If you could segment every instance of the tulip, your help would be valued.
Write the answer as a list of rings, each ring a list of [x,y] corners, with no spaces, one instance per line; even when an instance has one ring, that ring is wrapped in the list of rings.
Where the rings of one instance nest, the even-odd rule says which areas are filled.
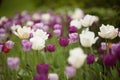
[[[62,25],[58,24],[56,24],[52,27],[55,29],[62,29]]]
[[[51,19],[51,15],[48,13],[44,13],[41,15],[41,19],[44,23],[48,23]]]
[[[85,61],[87,56],[86,57],[86,53],[85,55],[82,49],[78,47],[79,48],[75,48],[71,50],[70,49],[70,53],[69,51],[70,55],[68,59],[68,63],[72,65],[74,68],[79,68],[83,66],[81,65],[83,65]]]
[[[80,42],[83,47],[90,47],[94,44],[95,44],[98,38],[97,36],[96,38],[94,32],[88,31],[84,31],[86,32],[82,31],[82,33],[78,36],[80,36]]]
[[[47,75],[49,70],[49,65],[45,63],[40,63],[42,64],[38,64],[36,67],[37,72],[41,75],[42,74],[43,74]]]
[[[56,48],[55,45],[51,44],[48,44],[46,47],[47,51],[52,52],[54,52]]]
[[[68,78],[73,78],[76,74],[76,69],[75,68],[71,66],[67,66],[65,69],[65,73]]]
[[[73,20],[70,22],[70,26],[73,26],[77,28],[77,29],[81,29],[82,25],[81,27],[81,21],[79,20]]]
[[[94,64],[92,63],[96,60],[95,59],[93,54],[88,54],[87,57],[87,64]]]
[[[3,50],[4,53],[8,53],[10,50],[6,45],[5,43],[3,46],[2,52]]]
[[[120,42],[119,42],[115,44],[114,44],[110,47],[111,53],[117,57],[119,60],[120,58]]]
[[[8,67],[12,69],[17,69],[19,65],[20,61],[18,57],[8,57],[7,60]]]
[[[34,32],[32,32],[33,36],[33,37],[37,37],[35,36],[42,38],[43,40],[47,40],[49,35],[47,34],[48,33],[42,30],[38,29]]]
[[[41,74],[37,74],[35,75],[33,80],[48,80],[47,76],[43,74],[39,75]]]
[[[77,28],[74,26],[69,26],[68,31],[70,32],[68,33],[73,33],[77,32]]]
[[[58,41],[60,45],[60,46],[65,47],[69,44],[69,40],[68,39],[64,37],[60,37]]]
[[[111,67],[115,65],[117,60],[117,58],[113,55],[110,53],[106,54],[103,58],[103,62],[106,66]]]
[[[23,50],[26,51],[30,51],[32,47],[32,42],[31,42],[27,40],[22,40],[22,44],[21,42]]]
[[[21,27],[18,28],[17,31],[13,31],[13,33],[21,39],[26,39],[30,37],[30,33],[31,29],[28,27],[24,26],[23,28]]]
[[[102,26],[100,28],[100,32],[98,32],[98,35],[103,38],[108,39],[113,39],[117,37],[118,33],[118,28],[114,28],[114,26],[110,25],[106,25],[106,27],[103,23]]]
[[[88,27],[93,26],[91,25],[99,20],[100,19],[96,16],[88,15],[85,15],[85,16],[81,21],[83,27]]]
[[[54,32],[55,36],[61,36],[62,32],[62,30],[60,29],[56,29],[52,32]]]
[[[78,38],[78,33],[73,33],[69,34],[69,41],[70,43],[74,43],[77,42]]]
[[[9,49],[13,48],[14,44],[14,42],[10,40],[5,43],[6,45]]]
[[[51,80],[59,80],[59,78],[57,74],[55,73],[49,73],[48,75],[48,79]]]
[[[45,46],[45,40],[40,37],[36,36],[37,37],[32,37],[30,40],[31,43],[32,41],[32,49],[35,50],[40,50],[44,48]]]
[[[76,8],[73,14],[71,15],[72,19],[76,19],[79,20],[83,18],[84,17],[84,13],[81,9],[77,8]]]

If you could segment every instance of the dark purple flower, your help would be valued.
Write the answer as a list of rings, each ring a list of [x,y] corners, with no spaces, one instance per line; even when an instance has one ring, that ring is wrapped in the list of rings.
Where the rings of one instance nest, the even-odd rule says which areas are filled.
[[[47,51],[52,52],[54,52],[56,48],[55,45],[51,44],[48,44],[46,47]]]
[[[112,54],[115,55],[116,55],[117,58],[120,59],[120,41],[119,43],[113,44],[110,49]]]
[[[101,47],[100,45],[99,52],[100,54],[104,54],[106,50],[106,43],[105,42],[101,42]]]
[[[106,66],[110,67],[115,65],[117,60],[117,58],[113,55],[110,53],[108,54],[106,54],[103,58],[103,62]]]
[[[36,23],[40,23],[41,21],[39,18],[38,20],[34,20],[35,25]]]
[[[34,80],[48,80],[48,79],[47,75],[43,74],[37,74],[34,76]]]
[[[52,33],[48,32],[46,33],[50,35],[48,37],[49,39],[52,38]]]
[[[73,33],[77,32],[77,28],[73,26],[70,26],[68,29],[69,33]]]
[[[32,47],[32,42],[31,42],[27,40],[22,40],[21,45],[22,43],[22,47],[24,51],[30,51]]]
[[[68,38],[62,37],[60,37],[58,41],[60,45],[60,46],[65,47],[69,44],[69,42]]]
[[[96,60],[95,59],[93,54],[88,54],[87,57],[87,64],[94,64],[92,63]]]
[[[42,74],[48,74],[49,69],[49,65],[45,63],[41,63],[43,64],[38,64],[36,67],[37,72],[41,75]]]

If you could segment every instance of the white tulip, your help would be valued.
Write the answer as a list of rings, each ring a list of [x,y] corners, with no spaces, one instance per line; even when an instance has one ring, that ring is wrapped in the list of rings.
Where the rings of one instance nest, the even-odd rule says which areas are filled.
[[[0,18],[0,24],[1,24],[8,21],[8,18],[5,16],[4,16]]]
[[[44,48],[45,46],[45,40],[40,37],[36,36],[37,37],[32,37],[30,40],[31,43],[32,41],[32,49],[35,50],[40,50]]]
[[[11,30],[14,31],[15,31],[20,27],[22,26],[20,25],[13,25],[12,27],[11,25]]]
[[[29,27],[24,26],[22,29],[22,27],[18,27],[17,30],[18,31],[13,31],[13,33],[19,37],[21,39],[25,39],[29,38],[31,30]]]
[[[84,27],[88,27],[92,26],[93,23],[98,21],[99,19],[97,16],[87,15],[82,19],[81,20],[82,26]]]
[[[72,19],[76,19],[79,20],[83,18],[84,14],[84,13],[81,9],[77,8],[76,8],[73,14],[71,15]]]
[[[71,50],[70,51],[70,55],[68,59],[68,63],[72,65],[74,68],[78,68],[82,67],[82,66],[84,63],[86,59],[87,55],[85,54],[84,53],[81,48],[75,48]]]
[[[58,74],[54,73],[49,73],[48,75],[48,79],[51,80],[59,80]]]
[[[49,13],[45,13],[41,15],[41,17],[42,21],[46,23],[50,21],[51,17]]]
[[[81,21],[76,19],[74,21],[73,19],[70,23],[70,26],[74,26],[78,29],[79,29],[83,26],[81,26]]]
[[[42,38],[43,40],[47,40],[49,35],[50,34],[46,34],[48,33],[40,29],[38,29],[34,32],[33,30],[32,34],[33,32],[33,37],[37,36]]]
[[[39,20],[40,18],[40,14],[39,13],[35,13],[32,15],[32,19],[35,20]]]
[[[26,26],[30,27],[34,25],[34,22],[32,21],[27,21],[26,24]]]
[[[83,31],[81,32],[83,33],[79,34],[80,40],[81,45],[84,47],[90,47],[94,44],[95,44],[98,38],[97,36],[96,38],[94,32],[88,31]]]
[[[106,25],[106,27],[103,23],[102,26],[100,28],[100,32],[98,32],[98,35],[103,38],[108,39],[115,39],[113,38],[117,37],[118,33],[118,28],[115,29],[115,27],[111,25]]]

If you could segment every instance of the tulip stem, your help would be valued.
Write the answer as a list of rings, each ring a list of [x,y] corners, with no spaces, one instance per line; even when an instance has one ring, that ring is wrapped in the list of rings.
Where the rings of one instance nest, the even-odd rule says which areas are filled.
[[[90,50],[93,55],[94,52],[92,46],[91,48],[90,46]]]

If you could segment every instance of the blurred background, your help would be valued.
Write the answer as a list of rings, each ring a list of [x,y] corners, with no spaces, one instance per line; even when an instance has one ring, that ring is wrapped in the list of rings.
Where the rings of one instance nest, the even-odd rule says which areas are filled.
[[[66,0],[0,0],[0,17],[3,16],[7,16],[11,17],[12,16],[16,14],[14,13],[23,12],[21,11],[26,10],[30,12],[39,11],[37,10],[45,11],[50,9],[56,12],[58,12],[62,10],[72,10],[77,7],[80,8],[81,8],[86,12],[84,13],[94,14],[98,16],[102,19],[102,20],[101,24],[103,22],[107,24],[107,23],[112,24],[116,26],[120,26],[120,4],[119,6],[120,0],[68,0],[70,1]]]

